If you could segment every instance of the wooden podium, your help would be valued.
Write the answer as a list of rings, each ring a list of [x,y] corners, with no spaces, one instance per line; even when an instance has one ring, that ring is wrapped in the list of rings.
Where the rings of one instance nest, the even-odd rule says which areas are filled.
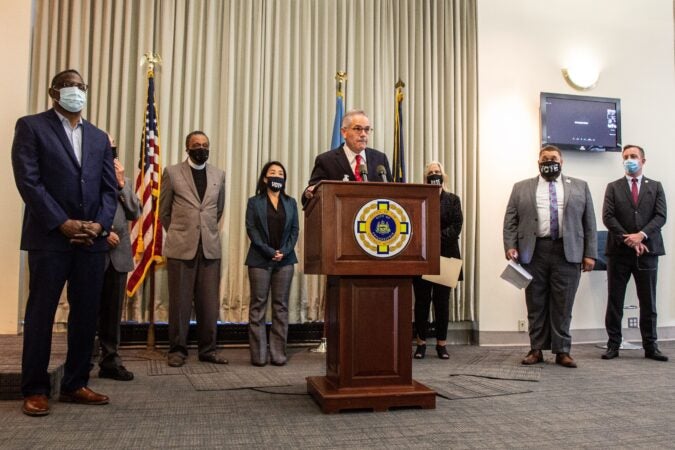
[[[305,212],[305,274],[327,274],[327,336],[326,375],[307,377],[307,389],[325,414],[347,409],[369,409],[384,411],[391,407],[410,407],[435,408],[435,392],[412,379],[412,276],[439,273],[439,193],[438,186],[388,183],[323,181],[319,183]]]

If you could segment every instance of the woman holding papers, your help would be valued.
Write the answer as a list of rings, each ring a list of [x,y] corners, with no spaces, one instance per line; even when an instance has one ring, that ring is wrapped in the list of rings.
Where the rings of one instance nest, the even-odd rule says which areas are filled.
[[[449,314],[449,308],[450,288],[446,286],[424,280],[420,277],[414,277],[413,282],[415,297],[415,306],[414,310],[417,347],[414,354],[414,358],[421,359],[425,357],[429,313],[431,302],[434,307],[436,350],[438,357],[442,359],[449,359],[446,344]],[[463,222],[460,198],[447,190],[447,176],[441,163],[434,161],[426,165],[424,176],[426,183],[438,185],[440,197],[440,234],[441,256],[460,259],[459,238]],[[462,276],[460,272],[460,281]]]

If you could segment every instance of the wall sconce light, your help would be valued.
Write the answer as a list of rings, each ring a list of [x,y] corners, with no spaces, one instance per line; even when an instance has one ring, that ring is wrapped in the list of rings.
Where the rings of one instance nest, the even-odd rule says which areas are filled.
[[[589,90],[595,87],[599,77],[599,70],[596,68],[589,65],[584,65],[584,66],[564,68],[562,70],[562,75],[567,83],[576,90],[585,91]]]

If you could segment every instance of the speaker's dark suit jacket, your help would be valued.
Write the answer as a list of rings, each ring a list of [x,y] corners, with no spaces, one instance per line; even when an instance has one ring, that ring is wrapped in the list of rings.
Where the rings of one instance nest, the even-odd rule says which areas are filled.
[[[605,324],[608,335],[608,346],[619,347],[622,340],[622,320],[626,286],[632,275],[635,281],[640,310],[639,324],[643,346],[646,351],[652,351],[656,349],[657,334],[656,291],[658,256],[666,254],[660,228],[666,223],[667,208],[664,190],[661,183],[643,176],[641,181],[637,205],[634,204],[627,179],[623,177],[609,184],[606,189],[603,207],[603,222],[608,230],[608,234],[606,247],[608,284],[608,298]],[[635,233],[643,231],[648,237],[643,242],[650,251],[639,258],[633,249],[624,244],[622,235]]]
[[[98,222],[106,232],[110,229],[117,206],[117,183],[115,178],[112,153],[107,135],[87,121],[82,121],[82,157],[79,163],[61,122],[53,109],[42,113],[21,118],[17,121],[12,149],[12,161],[16,185],[25,204],[21,248],[27,251],[30,274],[29,295],[25,312],[22,372],[22,391],[24,396],[38,394],[50,395],[50,384],[47,369],[50,356],[51,335],[55,312],[63,286],[68,282],[68,298],[70,309],[68,323],[68,353],[61,385],[63,391],[72,391],[87,385],[105,262],[105,253],[109,250],[104,236],[96,237],[92,246],[74,245],[59,231],[59,226],[69,219]]]
[[[339,181],[344,180],[346,175],[349,181],[356,181],[353,168],[350,164],[343,146],[334,149],[320,154],[316,157],[314,167],[308,185],[312,186],[323,180],[332,180]],[[380,164],[385,167],[387,181],[392,181],[391,171],[387,157],[383,152],[367,147],[365,151],[368,174],[368,181],[382,181],[380,176],[377,173],[377,168]],[[308,199],[303,194],[302,199],[303,206],[307,203]]]

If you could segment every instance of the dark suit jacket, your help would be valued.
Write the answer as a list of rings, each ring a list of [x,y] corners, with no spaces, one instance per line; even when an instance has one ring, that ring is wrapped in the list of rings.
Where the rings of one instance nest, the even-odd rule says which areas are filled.
[[[282,246],[279,250],[269,246],[269,232],[267,222],[267,194],[253,196],[248,199],[246,214],[246,227],[248,236],[251,242],[245,262],[247,266],[264,268],[294,264],[298,262],[294,248],[298,239],[299,229],[297,204],[295,199],[284,195],[280,195],[280,200],[284,207],[286,218],[281,240]],[[281,261],[275,262],[271,260],[277,250],[285,255]]]
[[[617,255],[621,254],[634,255],[635,251],[623,243],[623,234],[629,234],[641,231],[648,235],[644,243],[649,249],[649,254],[658,256],[666,254],[661,233],[661,229],[666,221],[667,210],[664,190],[660,182],[647,178],[643,176],[640,187],[637,207],[633,204],[632,196],[625,176],[608,184],[606,189],[603,206],[603,222],[608,230],[608,234],[605,255]]]
[[[459,244],[459,236],[461,232],[463,223],[463,217],[460,198],[456,195],[445,191],[441,191],[440,203],[441,235],[441,256],[461,259]],[[459,281],[463,280],[463,271],[459,275]]]
[[[342,181],[347,174],[349,181],[356,181],[353,169],[350,165],[343,146],[317,155],[314,166],[308,185],[312,186],[323,180],[327,180]],[[368,181],[382,181],[377,172],[377,168],[380,164],[385,167],[387,181],[393,181],[388,160],[385,154],[377,150],[370,148],[366,148],[365,153],[368,172]],[[308,201],[303,192],[302,203],[304,206]]]
[[[118,193],[118,202],[113,222],[112,229],[119,237],[119,244],[114,248],[110,250],[108,255],[109,261],[117,272],[128,272],[133,271],[134,267],[129,230],[128,221],[137,219],[141,213],[139,200],[133,189],[133,187],[128,178],[125,178],[125,185]]]
[[[20,118],[16,124],[12,155],[13,168],[16,185],[25,204],[21,243],[21,250],[69,251],[72,247],[68,239],[59,231],[59,226],[69,219],[92,221],[100,224],[106,232],[110,230],[117,205],[117,183],[115,177],[112,154],[107,135],[86,120],[82,122],[82,166],[78,164],[73,148],[55,111],[51,109],[45,112]],[[90,247],[81,246],[85,251],[103,252],[109,250],[104,236],[98,236]]]
[[[561,175],[564,192],[562,235],[565,256],[568,263],[581,263],[584,257],[597,259],[597,234],[595,216],[591,195],[587,183],[582,180]],[[535,251],[538,228],[538,217],[536,205],[536,193],[539,176],[521,181],[514,185],[505,214],[503,230],[503,242],[505,251],[513,247],[518,250],[520,263],[529,264]]]

